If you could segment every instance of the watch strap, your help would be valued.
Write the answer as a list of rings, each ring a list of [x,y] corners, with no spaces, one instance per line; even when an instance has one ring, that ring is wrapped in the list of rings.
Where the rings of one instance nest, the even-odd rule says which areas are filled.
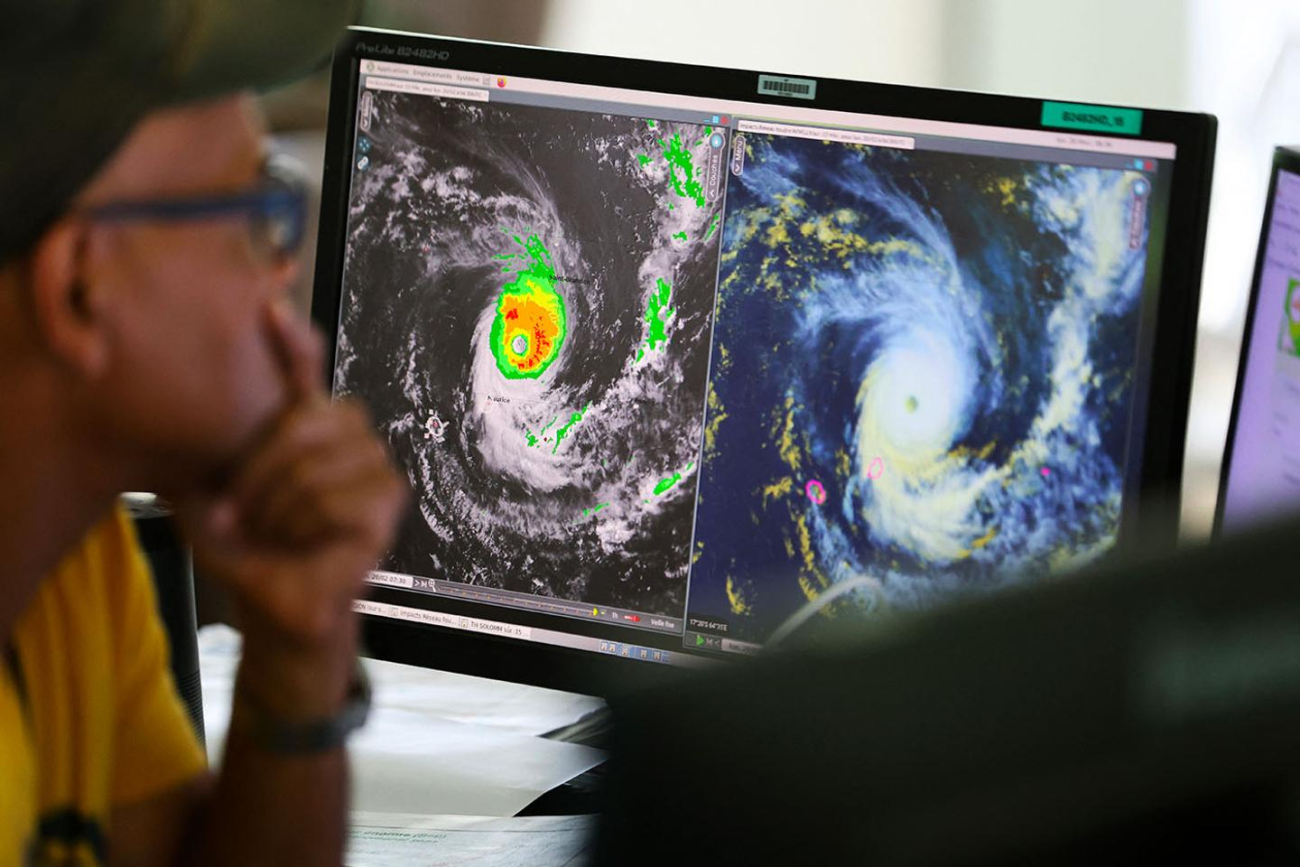
[[[350,734],[364,725],[368,717],[371,704],[371,686],[359,658],[355,665],[353,678],[344,704],[337,714],[327,717],[291,722],[281,719],[246,696],[236,695],[230,727],[250,737],[262,750],[279,755],[306,755],[322,753],[342,746]]]

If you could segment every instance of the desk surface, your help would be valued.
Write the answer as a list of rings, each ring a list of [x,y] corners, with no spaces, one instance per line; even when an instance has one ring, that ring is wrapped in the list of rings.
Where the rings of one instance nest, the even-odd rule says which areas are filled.
[[[591,747],[540,737],[604,706],[600,700],[592,697],[369,660],[365,662],[374,686],[375,703],[369,723],[351,742],[355,810],[373,813],[512,817],[543,795],[602,763],[605,754]],[[205,724],[210,761],[217,766],[223,746],[240,646],[239,634],[225,626],[207,626],[199,634]],[[558,803],[548,808],[543,801],[540,812],[552,813],[566,809]],[[565,802],[580,809],[581,800]],[[582,797],[577,789],[568,796]]]

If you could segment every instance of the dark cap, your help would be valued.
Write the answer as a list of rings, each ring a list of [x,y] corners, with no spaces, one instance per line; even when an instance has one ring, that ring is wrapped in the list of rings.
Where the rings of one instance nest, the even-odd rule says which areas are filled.
[[[147,113],[163,106],[208,98],[248,88],[267,88],[292,80],[323,64],[354,14],[354,0],[21,0],[0,0],[4,37],[0,44],[0,114],[5,120],[0,140],[0,264],[35,242]]]

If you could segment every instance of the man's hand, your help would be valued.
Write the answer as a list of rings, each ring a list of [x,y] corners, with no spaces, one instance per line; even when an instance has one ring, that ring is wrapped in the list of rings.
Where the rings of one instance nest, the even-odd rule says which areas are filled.
[[[350,604],[360,593],[365,578],[390,543],[406,497],[406,488],[396,475],[364,409],[352,403],[331,403],[322,385],[320,340],[305,324],[278,307],[267,314],[268,337],[282,364],[288,395],[286,408],[218,494],[179,505],[198,567],[233,593],[245,638],[245,660],[239,685],[253,691],[258,703],[288,718],[307,718],[333,713],[345,695],[356,645],[356,619]]]
[[[289,725],[333,717],[342,709],[354,671],[358,620],[351,607],[368,573],[390,543],[406,494],[364,412],[350,404],[331,404],[322,385],[320,346],[309,327],[278,309],[267,314],[267,336],[280,361],[288,395],[280,413],[218,492],[177,505],[200,568],[232,591],[245,638],[233,703]],[[347,761],[344,749],[286,755],[264,747],[246,730],[232,725],[216,785],[203,798],[184,852],[175,862],[188,865],[338,865],[346,845]],[[155,804],[138,815],[162,815]]]

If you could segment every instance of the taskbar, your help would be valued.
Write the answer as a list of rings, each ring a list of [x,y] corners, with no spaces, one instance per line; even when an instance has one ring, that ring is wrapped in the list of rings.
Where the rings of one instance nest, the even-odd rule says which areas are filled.
[[[677,652],[553,630],[368,600],[355,600],[352,607],[357,613],[401,620],[484,635],[552,645],[643,662],[689,667],[706,667],[712,663],[708,658],[683,652]]]
[[[588,622],[610,623],[623,627],[680,635],[684,626],[682,619],[663,615],[504,590],[374,569],[367,578],[367,583],[373,586],[394,588],[504,607],[574,618]]]

